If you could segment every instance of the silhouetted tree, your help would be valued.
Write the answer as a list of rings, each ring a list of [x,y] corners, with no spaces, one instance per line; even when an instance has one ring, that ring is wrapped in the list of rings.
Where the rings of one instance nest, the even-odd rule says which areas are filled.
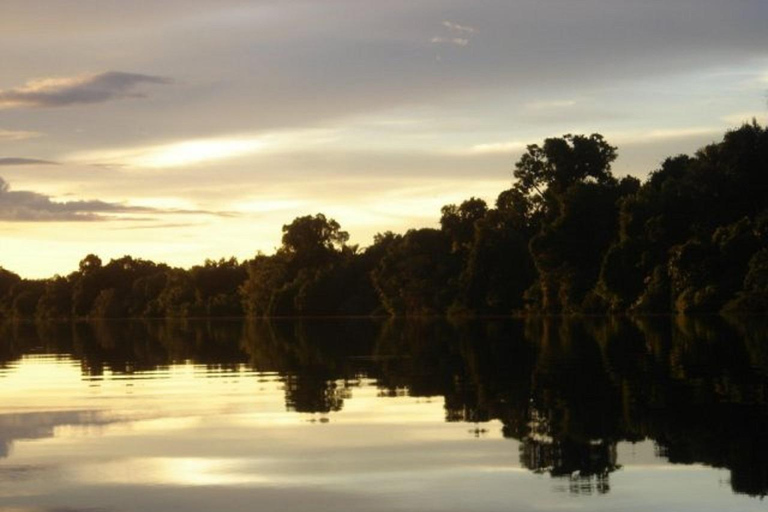
[[[413,229],[401,235],[388,232],[376,236],[372,245],[364,249],[348,244],[349,234],[335,221],[320,213],[298,217],[282,227],[282,244],[273,255],[260,255],[241,263],[234,259],[208,260],[187,270],[126,256],[105,263],[96,255],[87,255],[74,273],[45,280],[27,280],[0,268],[0,315],[9,318],[79,318],[237,316],[441,315],[506,315],[526,310],[570,313],[631,312],[768,312],[768,131],[755,122],[727,132],[721,141],[702,148],[693,155],[669,157],[642,183],[633,177],[615,178],[610,168],[618,153],[601,135],[566,135],[529,146],[515,166],[513,187],[500,193],[493,208],[477,197],[441,208],[440,229]]]
[[[452,243],[450,238],[442,231],[431,229],[411,230],[391,243],[372,275],[374,284],[386,311],[393,315],[427,315],[444,314],[450,304],[454,301],[460,268],[460,259],[451,249]]]

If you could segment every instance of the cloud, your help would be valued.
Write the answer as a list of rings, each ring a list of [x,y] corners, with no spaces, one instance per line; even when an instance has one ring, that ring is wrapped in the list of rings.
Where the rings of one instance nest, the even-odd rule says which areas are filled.
[[[142,147],[79,152],[69,156],[71,160],[85,162],[91,165],[108,168],[113,167],[165,168],[182,167],[239,157],[256,153],[264,149],[266,144],[262,139],[252,137],[199,139]]]
[[[170,79],[164,77],[132,73],[110,71],[104,73],[74,77],[52,78],[39,79],[31,81],[23,86],[11,89],[0,90],[0,109],[27,107],[61,107],[80,104],[89,104],[100,103],[116,99],[145,97],[137,88],[145,84],[166,84],[171,83]]]
[[[33,165],[59,165],[55,162],[46,160],[38,159],[25,158],[15,157],[5,157],[0,159],[0,166],[10,166]]]
[[[229,216],[234,214],[227,212],[215,212],[199,210],[162,209],[142,206],[134,206],[97,200],[55,201],[49,196],[31,191],[12,191],[8,183],[0,176],[0,221],[23,222],[61,222],[84,221],[104,221],[122,219],[121,214],[195,214]],[[129,217],[134,220],[147,220],[147,218],[138,219]]]
[[[447,29],[449,36],[436,36],[429,40],[433,44],[450,44],[456,46],[467,46],[469,43],[472,36],[475,32],[475,28],[465,25],[460,25],[451,21],[445,21],[441,24]]]
[[[122,226],[115,229],[122,230],[134,230],[157,229],[164,229],[175,228],[177,229],[191,227],[199,227],[203,225],[199,223],[156,223],[158,224],[144,225],[138,225]]]
[[[430,40],[434,44],[450,44],[463,47],[469,45],[469,39],[465,38],[459,38],[434,37]]]
[[[26,131],[6,130],[0,129],[0,142],[5,141],[18,141],[25,140],[38,137],[42,135],[40,132],[30,131]]]
[[[520,141],[509,141],[506,142],[478,144],[471,147],[471,153],[490,154],[502,153],[503,154],[519,152],[527,148],[527,143]]]
[[[107,168],[114,167],[153,168],[157,169],[193,166],[258,154],[288,152],[292,153],[314,147],[326,145],[335,139],[335,130],[325,130],[312,129],[255,134],[241,134],[181,140],[167,143],[144,146],[74,152],[65,158],[69,161]]]
[[[434,44],[447,44],[461,47],[465,47],[470,43],[470,39],[475,30],[473,27],[462,25],[448,21],[443,21],[441,26],[445,27],[450,34],[449,36],[435,36],[429,41]]]
[[[471,34],[475,32],[474,28],[469,26],[465,26],[455,23],[448,21],[443,21],[442,25],[450,30],[455,32],[462,33]]]
[[[549,101],[538,101],[529,103],[525,105],[526,109],[533,110],[564,109],[573,107],[577,105],[577,102],[574,100],[551,100]]]
[[[731,114],[721,117],[721,121],[722,120],[731,125],[735,126],[739,126],[745,123],[751,123],[754,118],[759,122],[765,122],[766,118],[765,113],[761,112],[749,111],[745,111],[737,113]]]
[[[620,132],[611,135],[609,140],[613,141],[619,144],[641,144],[682,139],[694,137],[712,137],[713,140],[722,134],[722,127],[712,126],[695,126],[690,127],[663,129],[659,129],[644,131]]]

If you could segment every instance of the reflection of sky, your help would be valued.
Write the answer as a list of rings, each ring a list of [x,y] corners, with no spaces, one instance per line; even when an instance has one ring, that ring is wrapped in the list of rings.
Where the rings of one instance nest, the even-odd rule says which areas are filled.
[[[0,438],[13,442],[13,451],[0,462],[0,510],[5,512],[73,509],[165,511],[308,510],[347,510],[370,511],[400,510],[483,511],[510,510],[761,510],[761,501],[731,494],[726,471],[693,466],[670,465],[655,455],[652,442],[618,445],[618,462],[623,468],[610,475],[611,491],[606,495],[576,495],[568,491],[568,480],[533,474],[519,466],[518,441],[503,439],[498,421],[483,426],[489,432],[476,439],[466,423],[444,423],[443,398],[381,397],[371,381],[362,381],[340,412],[326,415],[328,422],[319,422],[320,415],[286,412],[282,384],[277,376],[241,370],[227,374],[192,365],[171,366],[169,370],[118,378],[108,373],[99,382],[82,378],[71,360],[45,357],[24,358],[6,369],[0,393]]]
[[[765,91],[768,86],[768,8],[765,0],[668,0],[661,2],[618,0],[340,0],[277,2],[258,0],[165,0],[161,2],[4,0],[0,25],[3,71],[0,81],[0,175],[17,191],[32,191],[68,204],[53,214],[40,205],[22,210],[12,197],[0,197],[1,265],[29,276],[73,271],[86,251],[108,258],[128,254],[184,265],[201,262],[201,257],[251,256],[258,250],[270,251],[279,243],[280,227],[298,215],[324,211],[352,233],[352,242],[368,244],[376,231],[435,224],[442,205],[475,195],[491,200],[510,182],[512,165],[526,144],[566,133],[600,132],[620,148],[616,172],[646,175],[665,156],[692,151],[720,136],[724,130],[755,116],[765,122]],[[105,215],[121,220],[59,223],[76,215],[104,216],[105,204],[153,208],[151,212],[130,209]],[[13,222],[11,213],[37,222]],[[75,200],[102,200],[88,206]]]

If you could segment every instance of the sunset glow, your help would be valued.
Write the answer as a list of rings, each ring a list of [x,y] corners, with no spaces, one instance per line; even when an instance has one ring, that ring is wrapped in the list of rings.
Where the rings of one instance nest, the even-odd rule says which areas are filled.
[[[441,206],[473,195],[491,202],[512,183],[511,169],[527,145],[567,133],[600,133],[620,150],[613,172],[644,177],[668,155],[694,151],[728,129],[754,118],[766,121],[765,92],[768,63],[764,2],[747,2],[732,10],[717,0],[610,4],[597,0],[568,4],[523,0],[477,6],[472,2],[300,2],[278,7],[268,2],[195,0],[193,9],[179,0],[150,5],[117,2],[99,4],[44,1],[35,5],[11,0],[0,21],[4,65],[0,83],[0,176],[14,192],[29,192],[70,206],[45,208],[71,211],[77,201],[122,205],[153,205],[153,211],[55,215],[10,205],[0,208],[1,266],[28,277],[71,272],[85,253],[96,252],[106,258],[129,253],[186,267],[207,257],[232,255],[244,258],[279,246],[281,226],[297,216],[325,212],[350,231],[352,243],[368,246],[376,233],[437,225]],[[62,255],[55,261],[29,256],[32,249]]]

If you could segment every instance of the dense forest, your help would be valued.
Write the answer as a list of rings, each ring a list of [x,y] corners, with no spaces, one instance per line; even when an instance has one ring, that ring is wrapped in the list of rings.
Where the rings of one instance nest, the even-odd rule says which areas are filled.
[[[300,217],[283,227],[282,246],[272,255],[259,254],[249,261],[213,260],[187,270],[127,256],[104,263],[95,255],[85,256],[76,272],[43,280],[28,280],[0,267],[0,318],[74,318],[284,316],[346,316],[507,315],[524,312],[572,313],[768,312],[768,130],[753,122],[726,133],[722,141],[702,148],[692,156],[681,155],[668,158],[642,182],[634,177],[616,178],[610,170],[618,151],[599,135],[567,135],[530,146],[515,165],[513,187],[500,193],[493,206],[476,197],[441,209],[440,228],[411,229],[404,234],[381,233],[367,249],[348,244],[349,236],[337,222],[321,214]]]

